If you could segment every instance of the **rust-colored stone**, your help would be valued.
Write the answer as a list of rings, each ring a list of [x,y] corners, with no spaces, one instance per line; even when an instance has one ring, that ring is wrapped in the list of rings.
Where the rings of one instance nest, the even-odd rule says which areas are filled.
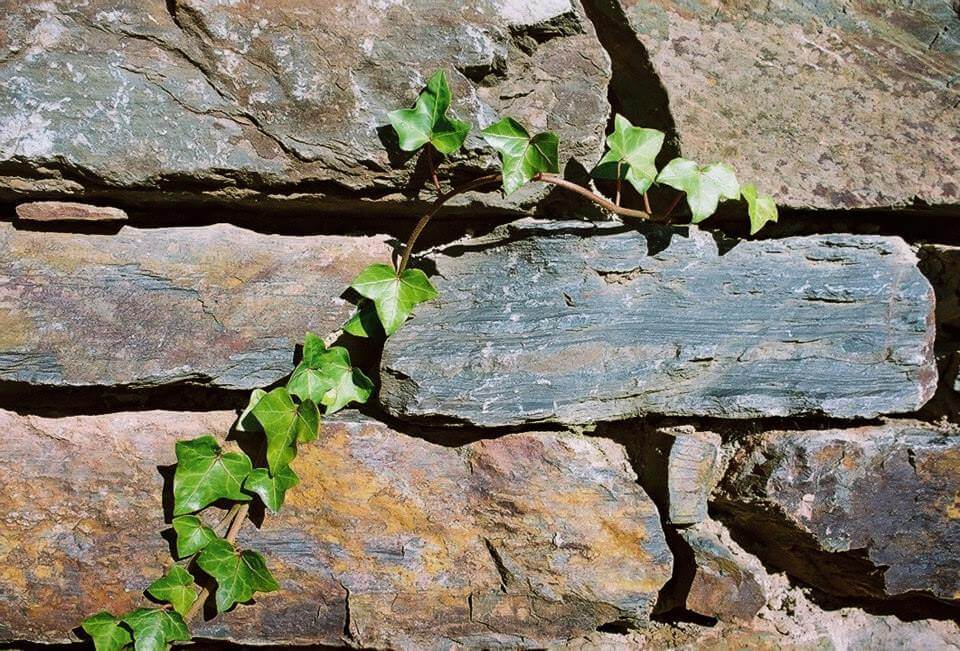
[[[126,221],[128,217],[125,211],[116,207],[98,206],[83,203],[52,201],[38,201],[19,204],[15,209],[18,218],[25,221],[47,222],[70,221],[99,222],[111,222]]]
[[[586,633],[611,620],[645,624],[658,591],[671,575],[671,561],[655,507],[637,484],[623,448],[610,440],[555,433],[516,434],[450,449],[413,438],[371,421],[329,421],[319,442],[304,447],[294,465],[303,482],[291,492],[280,516],[267,516],[260,531],[247,524],[239,544],[262,550],[283,588],[194,629],[195,635],[251,643],[343,644],[398,648],[543,646]],[[50,419],[0,412],[0,455],[9,469],[0,478],[0,617],[0,640],[67,641],[80,618],[103,608],[121,612],[143,601],[140,592],[161,572],[169,557],[161,500],[163,480],[157,469],[173,462],[173,441],[229,428],[233,412],[200,413],[146,412]]]

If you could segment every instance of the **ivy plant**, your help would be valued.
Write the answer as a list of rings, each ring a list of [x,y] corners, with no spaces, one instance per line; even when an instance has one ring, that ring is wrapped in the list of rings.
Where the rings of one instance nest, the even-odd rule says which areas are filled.
[[[100,611],[80,624],[98,651],[160,651],[177,642],[191,640],[188,626],[212,596],[218,614],[251,600],[257,593],[277,591],[281,587],[259,551],[238,547],[237,538],[255,499],[273,513],[280,512],[288,492],[301,482],[293,467],[299,447],[318,439],[322,419],[352,404],[363,404],[373,396],[374,383],[352,363],[347,348],[327,345],[321,337],[309,331],[304,337],[302,358],[283,386],[253,391],[234,428],[259,438],[259,446],[253,456],[211,435],[176,442],[177,463],[173,479],[173,525],[176,560],[144,592],[155,603],[118,615]],[[450,199],[458,195],[498,185],[507,195],[532,182],[547,183],[579,195],[623,218],[667,221],[684,195],[694,224],[713,216],[722,200],[744,200],[752,234],[779,218],[774,200],[751,183],[741,185],[732,167],[719,161],[703,165],[678,157],[657,168],[665,137],[663,131],[635,126],[623,116],[615,115],[613,132],[606,139],[607,150],[592,171],[593,178],[615,182],[616,192],[612,199],[560,176],[560,141],[552,131],[532,133],[517,120],[507,115],[478,131],[499,159],[500,170],[444,190],[433,157],[434,151],[448,157],[462,149],[472,125],[448,114],[453,97],[443,70],[433,74],[411,108],[394,110],[386,116],[397,135],[400,148],[411,153],[423,149],[438,197],[414,227],[397,266],[378,262],[361,271],[349,287],[360,297],[355,314],[341,327],[342,333],[358,337],[389,337],[402,327],[417,306],[439,295],[423,270],[408,267],[417,240],[430,221]],[[651,211],[648,193],[655,186],[666,186],[679,191],[672,205],[661,215]],[[644,210],[621,205],[621,181],[626,181],[643,197]],[[202,585],[214,585],[214,595]]]

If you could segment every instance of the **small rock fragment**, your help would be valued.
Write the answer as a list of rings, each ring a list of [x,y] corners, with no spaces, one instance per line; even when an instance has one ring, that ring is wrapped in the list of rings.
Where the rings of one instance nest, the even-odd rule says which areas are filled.
[[[95,222],[106,222],[127,221],[128,217],[125,211],[116,207],[98,206],[83,203],[55,201],[38,201],[19,204],[15,209],[18,218],[25,221],[46,222],[74,221]]]

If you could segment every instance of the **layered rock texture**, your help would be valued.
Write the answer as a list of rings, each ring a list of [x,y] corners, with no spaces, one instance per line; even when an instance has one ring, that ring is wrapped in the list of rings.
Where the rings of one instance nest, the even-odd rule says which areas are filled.
[[[443,417],[490,427],[548,421],[575,424],[654,413],[738,418],[814,414],[863,418],[917,409],[935,392],[937,374],[933,356],[933,290],[916,266],[916,257],[900,238],[831,235],[740,243],[722,253],[711,234],[693,229],[638,231],[631,227],[554,222],[513,226],[506,238],[458,244],[434,256],[441,298],[418,311],[416,319],[389,341],[384,349],[381,400],[389,411],[403,418]],[[477,296],[499,296],[504,300],[482,302]]]
[[[89,642],[76,627],[86,614],[149,604],[142,591],[170,565],[174,441],[208,434],[247,450],[258,435],[231,430],[250,390],[285,381],[307,330],[345,345],[378,389],[368,405],[333,416],[293,463],[300,480],[277,515],[255,501],[238,543],[263,552],[282,588],[216,617],[210,610],[191,623],[201,649],[280,645],[389,649],[960,649],[960,234],[960,13],[954,0],[721,2],[712,0],[361,0],[117,0],[0,2],[0,501],[0,649]],[[755,181],[784,207],[777,227],[747,239],[726,220],[746,207],[728,202],[720,219],[687,227],[682,203],[669,226],[620,221],[534,183],[507,197],[496,191],[465,193],[433,221],[412,260],[440,290],[393,337],[362,339],[339,332],[359,297],[346,289],[362,268],[396,258],[415,219],[436,196],[426,157],[402,152],[385,113],[408,105],[435,69],[444,68],[455,96],[451,113],[474,124],[464,151],[438,164],[443,190],[499,168],[477,131],[505,114],[559,134],[562,174],[580,181],[599,159],[613,112],[668,133],[664,156],[729,161],[743,182]],[[675,194],[659,187],[650,198],[662,210]],[[202,516],[216,525],[220,504]]]

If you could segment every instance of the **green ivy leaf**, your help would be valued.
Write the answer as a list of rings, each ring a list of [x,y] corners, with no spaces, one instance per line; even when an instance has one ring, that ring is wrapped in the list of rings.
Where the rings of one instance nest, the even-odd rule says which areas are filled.
[[[359,368],[353,368],[349,372],[342,374],[337,384],[326,393],[323,399],[323,403],[326,408],[326,413],[331,414],[337,412],[351,402],[366,403],[372,394],[374,389],[373,383]]]
[[[238,551],[230,542],[220,539],[207,546],[199,556],[197,562],[201,569],[217,581],[216,602],[219,613],[227,612],[235,603],[249,601],[256,592],[268,592],[280,589],[278,584],[268,569],[262,556],[253,550]]]
[[[385,332],[389,337],[401,327],[417,304],[436,298],[437,293],[425,274],[420,269],[407,269],[398,277],[392,268],[385,264],[372,264],[362,271],[350,286],[361,295],[373,301],[379,318]]]
[[[147,589],[147,593],[156,599],[171,604],[176,612],[183,617],[193,604],[197,597],[197,587],[193,577],[187,570],[180,566],[174,565],[169,570],[165,576],[153,582]]]
[[[351,335],[362,338],[375,337],[384,332],[377,316],[376,309],[374,303],[368,299],[362,299],[358,305],[356,310],[347,322],[343,325],[343,331]]]
[[[686,193],[686,198],[692,214],[692,223],[697,224],[710,216],[716,211],[720,198],[737,200],[740,196],[740,187],[734,172],[729,166],[723,163],[713,163],[702,168],[695,162],[680,157],[669,162],[658,175],[657,181],[675,188]]]
[[[265,506],[275,513],[279,512],[284,500],[286,491],[295,486],[299,483],[299,478],[289,466],[279,470],[274,477],[265,468],[257,468],[248,476],[244,486],[245,490],[257,495],[261,498]]]
[[[557,135],[550,132],[543,132],[531,137],[525,128],[514,119],[507,117],[487,127],[481,131],[483,137],[500,155],[502,167],[504,193],[510,194],[531,180],[539,173],[556,173],[559,169],[559,160],[558,155],[559,139]]]
[[[133,631],[134,639],[134,647],[136,651],[166,651],[169,644],[175,641],[190,641],[191,637],[188,628],[181,615],[176,612],[160,608],[139,608],[124,616],[123,621]]]
[[[266,394],[259,402],[253,412],[265,431],[267,442],[267,461],[270,472],[275,474],[290,463],[297,454],[296,443],[312,441],[316,438],[319,430],[320,415],[316,404],[311,400],[306,400],[298,405],[294,403],[286,388],[279,387]]]
[[[174,477],[174,516],[195,512],[222,498],[238,501],[249,500],[249,496],[242,492],[241,487],[244,480],[252,469],[251,460],[241,452],[225,453],[212,436],[207,435],[188,441],[178,441],[176,445],[177,465]]]
[[[647,191],[657,178],[655,160],[664,143],[665,134],[657,130],[633,126],[628,119],[618,113],[615,117],[615,128],[613,133],[608,136],[606,141],[609,149],[593,171],[594,178],[617,180],[618,177],[627,180],[641,194]]]
[[[83,620],[81,627],[91,638],[95,647],[95,651],[119,651],[125,647],[133,641],[132,634],[122,623],[120,619],[105,611],[91,616]]]
[[[178,558],[183,559],[196,553],[218,537],[210,527],[203,524],[199,517],[192,515],[184,515],[173,518],[172,524],[177,536],[176,544]]]
[[[470,129],[469,123],[445,116],[450,103],[451,93],[444,73],[441,69],[431,76],[412,109],[403,109],[390,112],[388,118],[399,137],[400,148],[406,151],[415,151],[428,142],[439,152],[448,156],[461,148]]]
[[[755,185],[751,183],[743,186],[741,189],[741,197],[748,202],[748,214],[751,226],[749,234],[753,235],[760,231],[767,222],[778,222],[778,211],[776,203],[772,196],[759,193]]]
[[[323,369],[310,366],[306,361],[302,361],[296,368],[288,381],[286,387],[289,393],[301,400],[311,400],[315,403],[319,403],[323,397],[334,385],[334,380],[325,373]]]
[[[236,431],[247,432],[258,432],[262,431],[260,424],[252,414],[253,409],[262,397],[267,394],[265,390],[257,388],[252,392],[247,406],[239,416],[236,427]]]

